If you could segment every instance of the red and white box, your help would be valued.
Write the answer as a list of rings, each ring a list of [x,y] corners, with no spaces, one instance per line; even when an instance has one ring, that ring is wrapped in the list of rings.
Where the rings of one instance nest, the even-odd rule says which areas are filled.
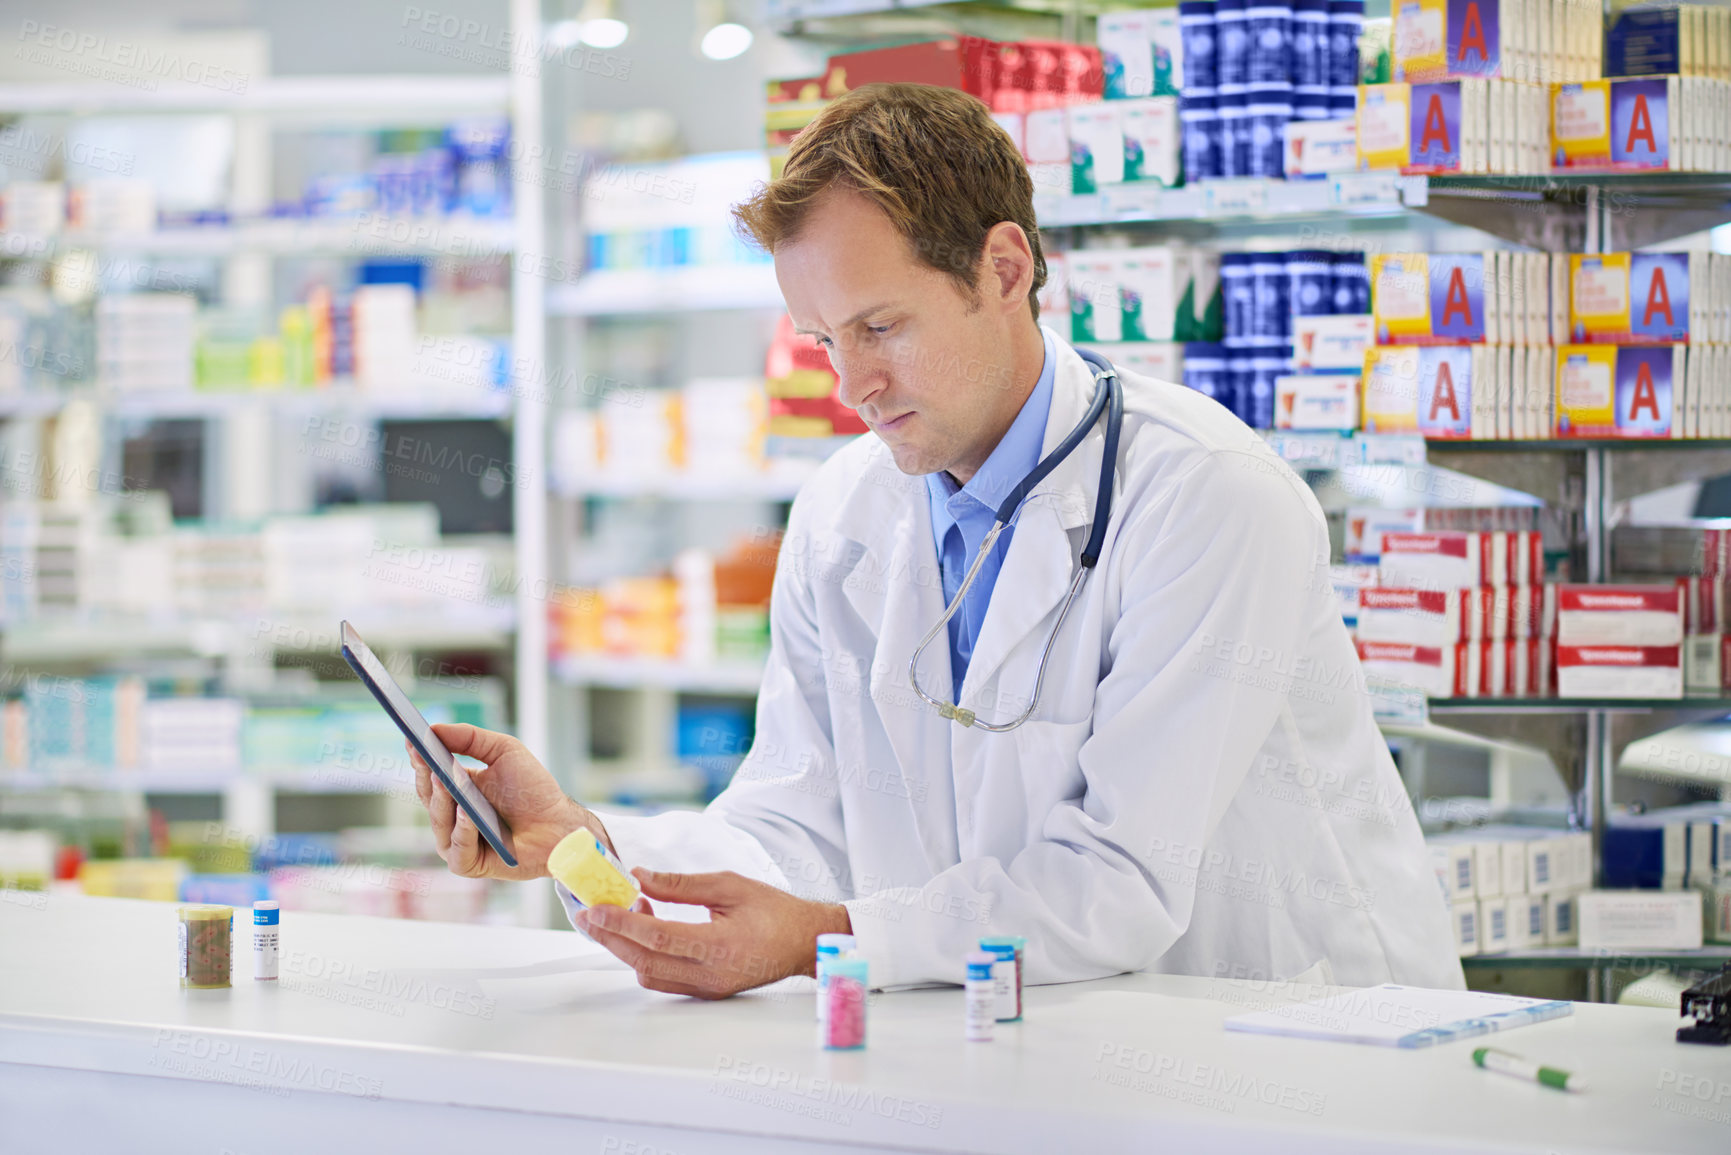
[[[1518,586],[1534,584],[1542,580],[1544,572],[1540,534],[1534,531],[1492,531],[1484,534],[1486,548],[1485,553],[1484,584],[1492,586]]]
[[[1508,611],[1506,636],[1511,639],[1531,639],[1541,636],[1542,599],[1544,587],[1540,585],[1516,585],[1508,588]]]
[[[1465,640],[1500,641],[1513,636],[1512,609],[1514,591],[1521,587],[1499,586],[1484,586],[1470,594],[1474,606],[1469,616],[1470,630]]]
[[[1676,585],[1622,585],[1570,584],[1559,587],[1557,641],[1566,646],[1680,647],[1684,637],[1683,597]]]
[[[1558,607],[1559,583],[1548,582],[1537,587],[1539,602],[1536,618],[1537,636],[1546,639],[1554,639],[1556,635]]]
[[[1536,647],[1537,663],[1534,680],[1534,693],[1538,696],[1553,696],[1557,694],[1555,676],[1556,645],[1554,638],[1546,636],[1535,639]]]
[[[1702,553],[1700,571],[1705,577],[1718,577],[1731,571],[1731,531],[1713,529],[1703,530]]]
[[[1684,624],[1686,634],[1690,636],[1719,634],[1719,601],[1723,594],[1723,585],[1713,576],[1697,577],[1680,577],[1675,580],[1684,608]]]
[[[1536,694],[1540,642],[1536,639],[1512,639],[1488,643],[1482,648],[1483,658],[1482,692],[1485,696],[1506,697],[1528,697]]]
[[[1723,675],[1719,623],[1721,616],[1719,602],[1725,588],[1717,577],[1691,577],[1679,577],[1676,582],[1683,603],[1685,638],[1683,644],[1685,690],[1690,693],[1712,693],[1720,689]]]
[[[1559,643],[1556,655],[1557,685],[1559,695],[1566,698],[1679,698],[1684,694],[1680,646],[1574,645]]]
[[[1480,603],[1472,596],[1478,591],[1402,589],[1379,587],[1367,587],[1360,592],[1357,638],[1365,641],[1399,643],[1427,646],[1451,645],[1465,638],[1463,618]]]
[[[1432,697],[1453,697],[1476,696],[1481,682],[1480,648],[1477,643],[1431,646],[1397,643],[1371,642],[1360,639],[1356,643],[1362,667],[1367,678],[1415,688]]]
[[[1379,586],[1360,590],[1356,636],[1365,640],[1438,646],[1471,641],[1490,642],[1531,635],[1517,631],[1514,608],[1517,601],[1531,602],[1530,587],[1487,586],[1461,590],[1402,589]]]
[[[1472,588],[1484,584],[1483,533],[1459,531],[1440,531],[1420,533],[1384,532],[1379,567],[1380,583],[1386,587],[1431,590],[1454,590]]]

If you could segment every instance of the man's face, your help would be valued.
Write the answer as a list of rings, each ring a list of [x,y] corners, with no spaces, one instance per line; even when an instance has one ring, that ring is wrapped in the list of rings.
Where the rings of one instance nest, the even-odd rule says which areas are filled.
[[[950,276],[916,260],[912,247],[877,206],[855,192],[838,188],[822,194],[794,241],[781,245],[774,254],[777,277],[795,326],[825,347],[839,379],[839,396],[888,446],[899,469],[908,474],[926,474],[961,466],[970,472],[982,464],[1023,399],[1013,394],[1009,358],[1012,317],[1027,323],[1025,296],[1018,312],[996,307],[988,292],[983,303],[968,298]]]

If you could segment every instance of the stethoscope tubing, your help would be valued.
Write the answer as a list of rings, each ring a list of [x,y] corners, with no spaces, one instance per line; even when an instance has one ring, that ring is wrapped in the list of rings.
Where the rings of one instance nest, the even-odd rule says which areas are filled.
[[[1117,454],[1123,417],[1123,386],[1109,360],[1090,350],[1075,350],[1095,370],[1096,392],[1082,421],[1007,496],[996,513],[994,525],[983,540],[957,592],[941,616],[912,652],[908,668],[909,681],[916,694],[944,717],[967,728],[972,727],[996,733],[1011,731],[1027,721],[1037,706],[1049,658],[1059,633],[1088,573],[1097,564],[1110,516]],[[1041,655],[1028,708],[1008,723],[989,723],[979,719],[976,712],[927,694],[917,681],[917,667],[922,654],[957,612],[1001,532],[1010,524],[1025,497],[1081,444],[1103,414],[1106,418],[1105,442],[1091,534],[1080,556],[1081,561]]]

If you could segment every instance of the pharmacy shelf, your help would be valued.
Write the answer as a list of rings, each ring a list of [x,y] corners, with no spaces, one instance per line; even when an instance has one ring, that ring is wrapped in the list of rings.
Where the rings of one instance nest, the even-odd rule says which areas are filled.
[[[256,767],[231,766],[194,770],[170,770],[126,768],[97,768],[81,770],[0,770],[0,794],[38,793],[71,790],[134,792],[153,794],[220,794],[239,784],[260,784],[280,793],[333,794],[366,794],[414,791],[413,778],[390,779],[379,776],[337,772],[317,766],[268,769]]]
[[[764,661],[722,660],[704,664],[693,664],[670,659],[568,656],[555,659],[552,666],[555,679],[566,685],[623,688],[655,688],[694,693],[754,695],[759,691],[764,674]]]
[[[569,283],[550,286],[545,296],[548,316],[571,317],[729,310],[782,310],[784,305],[772,264],[743,264],[735,265],[635,270],[598,270]]]
[[[1484,698],[1429,698],[1427,707],[1432,714],[1574,714],[1595,711],[1638,713],[1669,711],[1696,713],[1707,717],[1731,713],[1731,697],[1638,698],[1488,697]]]
[[[997,39],[1093,39],[1079,35],[1079,22],[1105,9],[1123,6],[1116,0],[887,0],[768,0],[762,19],[779,36],[831,44],[840,51],[884,41],[906,42],[911,38],[962,33]]]
[[[454,389],[446,382],[359,387],[351,382],[335,382],[328,386],[308,387],[265,386],[201,387],[192,389],[132,390],[77,389],[0,394],[0,417],[52,416],[72,400],[88,400],[109,415],[124,418],[217,418],[263,406],[284,418],[339,412],[371,419],[505,418],[512,412],[514,395],[503,389]]]
[[[1276,430],[1262,433],[1276,451],[1290,464],[1423,464],[1426,453],[1449,452],[1571,453],[1599,449],[1618,451],[1687,450],[1722,450],[1731,447],[1731,438],[1600,438],[1488,439],[1424,438],[1414,434],[1394,433]]]
[[[770,435],[766,440],[765,449],[766,456],[773,461],[809,461],[815,464],[823,462],[864,434],[821,437],[797,437]]]
[[[1599,251],[1620,251],[1639,248],[1702,231],[1731,220],[1731,174],[1676,172],[1570,172],[1518,176],[1448,175],[1430,177],[1426,213],[1520,243],[1568,251],[1582,251],[1594,231],[1588,228],[1589,218],[1600,213]]]
[[[8,663],[35,664],[99,660],[119,654],[166,653],[224,657],[248,647],[307,652],[335,651],[339,615],[319,616],[263,610],[226,618],[42,617],[6,623],[0,631],[0,654]],[[514,635],[515,609],[506,605],[495,610],[483,608],[410,614],[395,610],[372,613],[363,608],[345,611],[376,650],[509,649]]]
[[[1547,947],[1461,957],[1462,967],[1489,969],[1559,967],[1573,969],[1631,969],[1649,970],[1659,966],[1717,969],[1731,959],[1731,945],[1714,944],[1695,949],[1627,949],[1618,951],[1574,946]]]
[[[32,391],[0,391],[0,419],[48,416],[57,413],[65,404],[68,397],[58,392]]]
[[[1579,250],[1586,234],[1586,218],[1600,206],[1610,210],[1608,241],[1616,249],[1639,247],[1710,228],[1731,220],[1731,173],[1570,173],[1500,176],[1487,174],[1430,176],[1375,171],[1296,181],[1257,177],[1202,181],[1170,190],[1156,185],[1124,184],[1081,196],[1036,192],[1036,216],[1043,227],[1093,226],[1156,221],[1216,223],[1297,221],[1309,217],[1379,217],[1417,211],[1522,244]]]
[[[1731,448],[1731,439],[1709,438],[1686,439],[1682,438],[1575,438],[1577,439],[1490,440],[1426,439],[1426,448],[1432,452],[1470,451],[1475,452],[1579,452],[1596,449],[1619,451],[1720,450]]]
[[[419,218],[362,216],[348,219],[286,218],[200,226],[170,227],[141,232],[98,232],[71,230],[50,234],[0,233],[0,259],[42,260],[72,249],[165,256],[221,258],[240,253],[262,253],[281,256],[336,255],[402,255],[476,257],[501,256],[515,251],[517,233],[511,220],[454,216]]]
[[[153,113],[230,113],[268,116],[276,120],[381,127],[440,126],[453,117],[481,113],[506,114],[511,108],[511,82],[507,76],[406,75],[281,78],[245,77],[238,91],[221,91],[213,87],[167,84],[149,89],[114,83],[0,83],[0,113],[66,114],[76,116]]]
[[[772,469],[758,474],[720,475],[710,477],[674,474],[666,475],[571,478],[555,486],[554,494],[568,499],[653,497],[679,501],[725,501],[744,500],[791,501],[816,469],[817,461],[776,462]]]
[[[605,809],[653,804],[656,809],[696,809],[708,786],[706,778],[698,768],[674,762],[646,765],[604,760],[592,760],[578,765],[573,776],[572,793],[582,801]]]
[[[1165,188],[1155,184],[1127,184],[1110,186],[1094,194],[1044,196],[1036,193],[1036,216],[1041,227],[1089,226],[1149,221],[1276,221],[1315,216],[1395,216],[1427,203],[1427,178],[1388,171],[1340,174],[1324,179],[1297,181],[1251,178],[1204,181],[1176,188]]]

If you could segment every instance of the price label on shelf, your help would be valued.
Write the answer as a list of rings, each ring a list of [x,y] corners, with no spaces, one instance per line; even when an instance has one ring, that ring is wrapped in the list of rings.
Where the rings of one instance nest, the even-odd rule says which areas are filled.
[[[1051,223],[1055,225],[1080,225],[1100,223],[1109,220],[1105,195],[1100,193],[1070,195],[1059,198],[1054,209]]]
[[[1193,184],[1179,188],[1164,190],[1161,202],[1161,211],[1164,219],[1186,219],[1204,216],[1207,212],[1207,184]]]
[[[1379,723],[1396,723],[1406,725],[1424,725],[1428,720],[1428,701],[1422,690],[1367,678],[1366,689],[1371,698],[1374,720]]]
[[[1169,215],[1164,209],[1164,187],[1150,183],[1133,183],[1111,186],[1103,193],[1110,219],[1117,220],[1153,220]]]
[[[1331,178],[1331,190],[1334,204],[1341,207],[1376,205],[1398,206],[1400,202],[1400,179],[1398,173],[1390,171],[1374,171],[1362,173],[1339,174]]]
[[[1356,455],[1351,453],[1352,440],[1338,433],[1279,431],[1268,434],[1269,445],[1283,461],[1294,469],[1339,469],[1342,465],[1356,462]]]
[[[1207,216],[1249,215],[1262,212],[1267,205],[1267,182],[1259,178],[1243,179],[1233,179],[1207,182],[1203,187],[1207,190]]]
[[[1368,465],[1423,465],[1426,461],[1426,449],[1424,437],[1414,434],[1380,434],[1369,433],[1360,435],[1362,447],[1362,463]]]
[[[1324,212],[1335,206],[1333,191],[1326,181],[1318,179],[1286,181],[1285,187],[1278,189],[1274,199],[1273,210],[1291,214],[1299,214]]]

